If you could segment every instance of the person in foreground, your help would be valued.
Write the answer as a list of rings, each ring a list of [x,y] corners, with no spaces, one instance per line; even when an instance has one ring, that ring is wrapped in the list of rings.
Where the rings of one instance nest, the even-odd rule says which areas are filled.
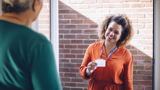
[[[91,44],[86,51],[83,61],[79,69],[79,71],[83,79],[91,79],[89,83],[88,90],[133,90],[132,79],[133,81],[133,57],[129,50],[128,50],[125,48],[124,48],[129,42],[133,36],[133,30],[131,22],[126,15],[122,14],[118,14],[120,15],[113,15],[106,17],[101,26],[100,27],[99,33],[98,35],[101,40],[101,41]]]
[[[2,0],[2,9],[3,13],[0,17],[0,90],[62,90],[60,79],[57,71],[55,59],[51,43],[47,39],[45,36],[34,31],[30,28],[31,23],[36,20],[36,19],[40,12],[43,5],[43,0]]]

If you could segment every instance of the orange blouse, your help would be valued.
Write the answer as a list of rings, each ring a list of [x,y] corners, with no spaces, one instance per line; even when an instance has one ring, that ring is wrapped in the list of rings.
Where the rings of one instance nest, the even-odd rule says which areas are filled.
[[[89,83],[88,90],[133,90],[132,79],[133,81],[133,57],[129,50],[126,49],[126,48],[119,46],[117,50],[106,60],[107,59],[107,57],[105,53],[105,51],[104,47],[102,53],[101,58],[106,61],[106,66],[104,67],[97,67],[97,69],[89,76],[86,75],[86,71],[88,63],[95,60],[100,59],[101,49],[104,42],[105,41],[99,41],[101,42],[97,42],[90,45],[86,51],[86,53],[84,57],[83,61],[79,69],[79,71],[82,77],[87,80],[87,79],[91,79]]]

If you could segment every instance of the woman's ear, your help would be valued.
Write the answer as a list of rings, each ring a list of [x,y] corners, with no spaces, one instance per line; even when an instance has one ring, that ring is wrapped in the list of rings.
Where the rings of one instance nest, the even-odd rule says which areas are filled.
[[[40,3],[40,0],[34,0],[34,2],[32,6],[32,10],[35,12],[37,7]]]

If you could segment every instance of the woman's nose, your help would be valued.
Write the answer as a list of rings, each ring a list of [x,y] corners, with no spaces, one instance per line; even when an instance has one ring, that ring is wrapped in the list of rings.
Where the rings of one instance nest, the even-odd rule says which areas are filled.
[[[110,35],[113,36],[114,36],[114,32],[110,32]]]

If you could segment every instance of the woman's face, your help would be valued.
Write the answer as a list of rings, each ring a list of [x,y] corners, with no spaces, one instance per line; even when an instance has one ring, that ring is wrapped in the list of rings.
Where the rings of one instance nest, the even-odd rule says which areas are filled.
[[[117,44],[118,40],[121,38],[122,30],[122,26],[113,21],[110,23],[109,24],[109,25],[105,33],[106,41],[113,44]]]

